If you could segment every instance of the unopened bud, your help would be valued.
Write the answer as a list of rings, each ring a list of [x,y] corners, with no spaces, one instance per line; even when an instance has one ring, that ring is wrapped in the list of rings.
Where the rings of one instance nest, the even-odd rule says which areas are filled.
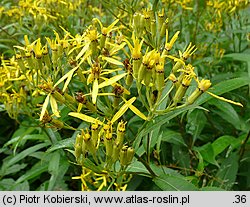
[[[155,86],[158,91],[161,91],[163,89],[164,85],[164,65],[160,64],[159,63],[156,67],[155,76]]]
[[[61,121],[56,119],[52,119],[51,124],[56,127],[56,128],[61,129],[64,127],[64,123]]]
[[[135,152],[133,148],[131,147],[130,146],[127,150],[127,164],[130,164],[134,156]]]
[[[186,75],[183,79],[182,83],[178,88],[173,99],[174,103],[174,105],[175,105],[180,102],[185,94],[187,89],[191,82],[191,78],[190,78],[187,76]]]
[[[127,146],[123,146],[120,153],[120,158],[119,158],[121,166],[126,166],[127,164]]]
[[[109,159],[112,155],[113,150],[113,146],[112,133],[106,133],[105,136],[104,142],[106,149],[106,155],[108,158]]]
[[[119,155],[120,151],[119,143],[115,142],[113,148],[112,157],[112,161],[113,163],[117,161],[119,159]]]
[[[117,136],[116,141],[119,145],[119,147],[120,149],[123,144],[125,132],[125,125],[126,123],[122,121],[121,120],[118,124],[117,129]]]
[[[99,128],[98,130],[99,126],[98,123],[93,123],[91,126],[91,135],[92,137],[91,138],[93,141],[94,146],[96,146],[98,140]]]

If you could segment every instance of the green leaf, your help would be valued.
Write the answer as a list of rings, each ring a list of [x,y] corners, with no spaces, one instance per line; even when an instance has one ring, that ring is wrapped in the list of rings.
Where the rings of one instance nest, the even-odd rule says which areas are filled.
[[[86,160],[85,158],[83,162],[83,166],[85,166],[85,167],[90,169],[91,170],[96,173],[101,173],[102,171],[101,167],[96,165],[90,160],[86,158]]]
[[[24,150],[18,154],[16,155],[5,163],[6,166],[11,166],[16,163],[23,159],[24,158],[28,156],[32,153],[49,145],[48,143],[42,143],[31,147]]]
[[[58,142],[49,148],[46,152],[51,153],[51,152],[59,149],[68,148],[72,149],[74,147],[75,139],[73,136],[72,138],[68,138],[63,140],[58,141]]]
[[[57,179],[57,177],[60,173],[59,169],[60,165],[60,155],[59,151],[56,151],[51,154],[50,155],[51,159],[50,157],[48,168],[48,171],[51,175],[49,182],[48,189],[46,190],[53,190],[54,187],[56,183]]]
[[[182,178],[174,176],[166,175],[162,175],[158,177],[155,177],[153,180],[154,182],[161,190],[166,191],[195,191],[199,189],[193,185],[193,184]]]
[[[198,107],[198,106],[194,104],[189,106],[188,106],[168,112],[165,114],[161,116],[156,117],[155,119],[148,122],[141,130],[137,135],[133,144],[133,147],[135,148],[135,152],[139,147],[141,142],[142,137],[149,133],[150,132],[154,129],[159,126],[161,126],[170,120],[182,113],[188,110]]]
[[[29,189],[29,185],[28,181],[24,181],[24,182],[17,184],[14,186],[13,187],[11,190],[12,191],[29,191],[30,187]]]
[[[214,152],[215,157],[216,156],[222,152],[229,146],[236,141],[237,141],[236,138],[235,138],[231,136],[225,135],[223,136],[222,136],[218,138],[212,143],[212,147]]]
[[[203,129],[207,121],[206,117],[204,113],[204,111],[196,109],[187,114],[187,118],[186,131],[192,135],[193,139],[193,143],[195,143],[196,140],[198,136],[199,136]]]
[[[1,176],[9,175],[20,171],[26,167],[28,165],[24,163],[20,164],[15,164],[6,169],[2,172],[1,171]]]
[[[147,169],[142,163],[138,161],[136,161],[132,162],[129,166],[128,165],[127,172],[132,172],[144,175],[145,176],[150,177],[150,175]]]
[[[60,160],[60,153],[57,151],[52,153],[51,152],[50,156],[48,168],[49,173],[53,174],[54,173],[58,172]]]
[[[48,169],[48,162],[39,162],[35,164],[34,164],[30,170],[26,171],[26,173],[22,175],[22,176],[17,179],[16,183],[20,183],[26,180],[34,179],[35,178],[40,179],[40,175],[44,172],[46,172]]]
[[[223,188],[227,190],[230,190],[235,183],[239,166],[238,164],[239,156],[237,153],[238,152],[235,152],[233,153],[223,161],[215,177],[216,177],[216,181],[214,184],[214,186],[219,186],[217,187]]]
[[[167,166],[162,165],[158,165],[151,163],[153,164],[150,164],[151,169],[152,169],[157,176],[166,175],[177,177],[185,179],[183,178],[186,178],[175,170],[165,167]]]
[[[194,147],[194,149],[198,151],[201,155],[203,159],[209,163],[213,164],[219,167],[219,166],[216,160],[215,159],[215,155],[214,150],[211,143],[208,143],[200,147]]]
[[[178,145],[187,146],[183,139],[183,138],[179,132],[174,131],[167,128],[163,130],[162,139],[162,141],[168,142],[174,144]]]
[[[179,145],[173,145],[172,148],[172,158],[174,163],[178,163],[178,166],[182,167],[185,172],[186,176],[187,175],[189,174],[190,162],[190,156],[187,148],[185,147],[183,147]]]
[[[8,178],[0,180],[0,190],[3,191],[7,191],[11,190],[12,186],[16,185],[15,184],[15,181],[11,178]]]
[[[233,125],[236,129],[241,130],[246,130],[246,126],[245,122],[242,121],[237,113],[231,104],[218,100],[212,99],[214,100],[209,101],[209,104],[211,104],[217,107],[219,110],[215,110],[214,113],[218,114],[222,118]]]
[[[232,54],[227,54],[222,57],[226,59],[229,58],[230,58],[234,60],[243,61],[249,62],[250,60],[250,54],[244,53],[230,53]]]
[[[199,190],[204,191],[224,191],[226,190],[218,187],[211,186],[207,186],[202,188]]]
[[[161,136],[159,136],[160,128],[160,126],[158,126],[158,127],[151,131],[149,136],[149,145],[150,151],[151,153],[158,140]],[[147,146],[148,138],[143,140],[143,145],[146,152]]]
[[[29,140],[47,140],[47,137],[45,135],[39,134],[27,134],[29,135],[19,136],[15,137],[10,140],[6,143],[5,143],[4,147],[8,147],[6,146],[10,145],[14,143],[17,143],[17,146],[19,142]]]

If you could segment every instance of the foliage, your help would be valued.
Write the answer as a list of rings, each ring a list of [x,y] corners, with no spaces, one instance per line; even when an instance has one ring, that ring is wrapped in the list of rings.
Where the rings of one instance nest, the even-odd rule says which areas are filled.
[[[250,166],[249,140],[250,134],[249,115],[250,77],[248,1],[221,1],[217,0],[205,1],[114,1],[57,1],[29,0],[16,2],[4,0],[0,8],[1,24],[0,47],[1,55],[0,78],[1,149],[0,190],[210,190],[250,190],[250,182],[248,174]]]

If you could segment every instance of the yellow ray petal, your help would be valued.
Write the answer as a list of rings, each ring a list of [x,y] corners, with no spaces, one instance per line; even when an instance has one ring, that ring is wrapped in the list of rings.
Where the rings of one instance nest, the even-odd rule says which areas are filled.
[[[145,120],[147,120],[147,118],[142,112],[138,110],[135,106],[132,105],[128,107],[136,114],[136,115]]]
[[[90,123],[94,123],[98,122],[99,125],[103,125],[103,121],[102,123],[101,121],[97,119],[86,115],[81,113],[74,112],[70,112],[68,115],[78,118],[82,120]]]
[[[241,103],[232,101],[232,100],[227,99],[223,97],[218,96],[210,92],[207,91],[205,92],[212,96],[218,99],[229,103],[243,107],[243,105]]]
[[[92,50],[88,50],[84,56],[81,60],[79,64],[77,65],[80,66],[88,57],[89,59],[90,54],[91,56]]]
[[[77,110],[77,112],[80,112],[83,107],[83,104],[81,103],[79,103]]]
[[[96,101],[98,93],[98,80],[96,79],[94,79],[93,85],[92,96],[92,100],[93,104],[96,104]]]
[[[78,69],[79,66],[77,66],[71,70],[67,73],[61,78],[58,80],[54,86],[55,87],[65,80],[66,78],[68,83],[69,83],[72,77],[74,72]],[[67,86],[65,83],[66,87],[64,85],[64,89],[66,89]]]
[[[82,57],[84,53],[88,50],[90,43],[87,43],[82,49],[78,55],[77,54],[76,60],[77,60]]]
[[[114,72],[122,70],[122,68],[119,68],[115,69],[103,69],[101,73],[102,75],[106,75]]]
[[[58,109],[58,106],[56,101],[54,97],[53,96],[52,94],[50,97],[50,103],[53,114],[57,117],[61,117],[60,116]]]
[[[115,25],[116,25],[119,20],[120,19],[116,19],[112,24],[108,26],[108,28],[107,29],[109,33]]]
[[[14,46],[14,48],[17,48],[24,51],[26,51],[28,50],[24,47],[18,46]]]
[[[138,110],[135,106],[131,105],[129,107],[136,115],[145,120],[147,120],[147,118],[139,109]],[[125,98],[122,97],[122,98],[126,104],[126,102],[127,102]]]
[[[113,93],[98,93],[98,96],[115,96],[115,94]]]
[[[176,57],[170,55],[166,55],[163,57],[167,57],[174,60],[175,62],[179,62],[184,65],[185,65],[185,62],[182,60]]]
[[[124,77],[125,75],[126,77],[127,73],[122,73],[124,74],[117,75],[109,79],[103,80],[105,81],[98,85],[100,86],[97,87],[102,88],[113,84]]]
[[[107,61],[108,62],[112,64],[117,65],[123,66],[123,63],[113,58],[107,57],[102,57],[102,59]]]
[[[136,99],[136,97],[132,97],[131,99],[125,102],[125,103],[113,117],[111,121],[111,123],[113,123],[119,119],[127,110],[132,104]]]
[[[41,113],[39,121],[40,120],[41,122],[46,111],[49,101],[50,95],[52,94],[48,94],[43,104]]]

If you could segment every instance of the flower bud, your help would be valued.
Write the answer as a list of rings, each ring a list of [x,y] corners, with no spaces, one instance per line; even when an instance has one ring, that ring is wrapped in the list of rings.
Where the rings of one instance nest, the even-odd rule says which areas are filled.
[[[202,79],[198,84],[198,88],[203,92],[207,91],[210,87],[211,85],[211,84],[210,80],[208,80]]]
[[[55,92],[54,90],[52,94],[55,99],[60,102],[62,103],[66,102],[65,101],[64,95],[63,97],[59,92],[55,90]]]
[[[112,161],[113,163],[117,161],[119,158],[120,148],[119,143],[115,142],[113,148],[112,157]]]
[[[117,129],[117,136],[116,141],[119,145],[119,147],[120,149],[123,144],[125,132],[125,125],[126,123],[122,121],[121,120],[118,124]]]
[[[178,61],[179,62],[176,62],[172,69],[172,73],[175,73],[184,66],[183,65],[182,63]]]
[[[91,137],[88,131],[85,133],[82,129],[82,133],[83,139],[86,145],[86,149],[93,155],[95,155],[96,151],[96,149],[92,139],[91,138]]]
[[[141,58],[137,58],[139,59],[133,59],[133,74],[136,79],[138,78],[138,75],[141,64]]]
[[[200,89],[199,91],[199,88],[196,88],[194,92],[187,98],[186,103],[188,104],[192,104],[201,94],[202,93]]]
[[[107,35],[107,32],[106,34],[103,30],[102,32],[102,34],[100,40],[100,49],[104,48],[105,46],[106,39]],[[103,28],[104,31],[105,28]]]
[[[97,121],[96,123],[92,123],[91,128],[91,135],[92,137],[91,138],[93,141],[94,146],[96,146],[98,140],[99,128],[98,130],[99,126]]]
[[[149,85],[151,81],[152,75],[153,72],[152,72],[155,61],[154,59],[151,59],[149,63],[146,68],[144,76],[144,82],[146,86],[150,86]]]
[[[76,104],[77,103],[74,97],[68,94],[69,93],[64,93],[63,96],[67,102],[71,103],[72,104]]]
[[[135,152],[133,148],[131,147],[130,146],[127,150],[127,164],[130,164],[134,156]]]
[[[152,20],[151,23],[150,27],[151,31],[152,38],[154,39],[156,36],[156,20]]]
[[[164,22],[164,10],[163,8],[161,12],[158,12],[158,19],[157,17],[158,23],[158,33],[162,32],[161,31],[162,26]]]
[[[80,159],[82,154],[82,147],[79,143],[75,145],[75,155],[77,163],[80,163]]]
[[[139,69],[138,78],[138,82],[141,83],[141,82],[144,78],[146,71],[145,73],[146,69],[146,65],[143,63],[142,63]]]
[[[187,98],[186,103],[188,104],[192,104],[202,93],[206,91],[210,88],[211,84],[210,80],[208,80],[202,79],[202,80],[198,82],[198,86],[192,94]]]
[[[126,84],[129,88],[132,84],[133,82],[133,76],[130,72],[126,77],[126,78],[125,82],[126,80]]]
[[[26,68],[23,60],[21,55],[20,54],[16,54],[15,58],[16,58],[18,64],[21,70],[25,72],[26,70]]]
[[[109,159],[112,155],[113,150],[113,146],[112,133],[109,133],[109,132],[105,134],[104,144],[105,144],[106,151],[106,155],[108,158]]]
[[[161,62],[160,64],[156,65],[155,76],[155,86],[158,91],[161,91],[163,89],[164,85],[164,66]]]
[[[42,55],[42,57],[43,61],[48,68],[49,69],[51,69],[51,61],[49,56],[48,49],[47,45],[45,45],[42,50],[43,57]]]
[[[120,157],[119,158],[121,166],[126,166],[127,164],[127,146],[123,146],[120,152]]]
[[[80,158],[80,157],[82,153],[82,147],[83,139],[82,135],[78,134],[76,137],[75,146],[75,156],[78,163]]]
[[[168,22],[168,19],[166,19],[163,23],[161,28],[160,26],[160,38],[163,38],[165,36]]]
[[[191,82],[191,78],[189,76],[185,76],[182,81],[182,83],[178,88],[173,98],[174,105],[175,105],[180,102],[185,94],[186,91]]]
[[[52,119],[51,124],[56,127],[56,128],[61,129],[64,127],[64,123],[61,121],[56,119]]]
[[[52,48],[52,63],[54,68],[56,68],[58,59],[58,49],[56,48]]]

